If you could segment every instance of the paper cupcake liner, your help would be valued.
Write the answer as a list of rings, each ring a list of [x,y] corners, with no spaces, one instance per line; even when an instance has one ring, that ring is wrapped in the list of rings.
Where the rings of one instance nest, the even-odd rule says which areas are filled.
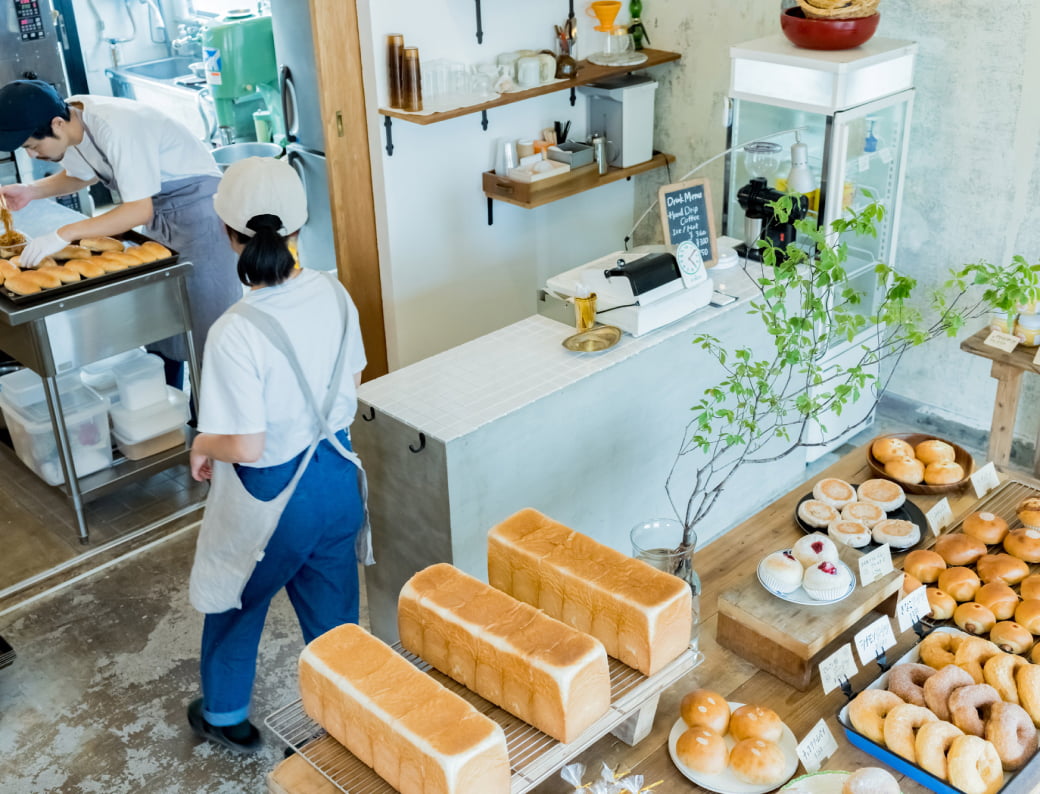
[[[761,569],[760,574],[762,582],[769,588],[781,593],[787,594],[796,591],[802,584],[801,580],[792,585],[789,583],[785,583]]]
[[[815,588],[808,586],[803,582],[802,588],[810,598],[820,601],[826,601],[835,600],[842,597],[848,589],[848,580],[842,585],[825,588]]]

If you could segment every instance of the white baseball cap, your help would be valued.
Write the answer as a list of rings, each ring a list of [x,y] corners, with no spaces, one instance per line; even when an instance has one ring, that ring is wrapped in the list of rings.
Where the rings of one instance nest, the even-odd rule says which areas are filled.
[[[256,233],[246,226],[254,216],[268,214],[277,216],[283,223],[279,233],[285,236],[298,231],[307,220],[306,193],[297,172],[284,160],[267,157],[248,157],[231,164],[224,173],[213,200],[216,213],[225,224],[250,238]]]

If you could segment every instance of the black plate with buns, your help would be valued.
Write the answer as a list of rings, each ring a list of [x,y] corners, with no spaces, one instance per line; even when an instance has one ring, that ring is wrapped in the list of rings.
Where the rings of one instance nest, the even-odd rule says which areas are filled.
[[[930,539],[931,534],[924,512],[907,498],[902,506],[892,511],[888,511],[885,518],[910,521],[919,527],[921,536],[917,543],[903,548],[892,547],[893,553],[901,553],[921,546],[923,542]],[[827,527],[813,527],[806,523],[798,514],[798,506],[807,501],[816,498],[811,491],[800,499],[795,510],[794,519],[798,526],[807,534],[819,533],[827,535]],[[866,553],[877,549],[880,544],[872,540],[867,544],[860,547],[855,547],[858,551]],[[858,484],[852,486],[858,489]]]

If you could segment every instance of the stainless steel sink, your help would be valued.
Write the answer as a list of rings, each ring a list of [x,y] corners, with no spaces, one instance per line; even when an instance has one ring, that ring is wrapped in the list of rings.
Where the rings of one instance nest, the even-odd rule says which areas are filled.
[[[123,72],[142,77],[158,80],[173,80],[177,78],[192,75],[190,64],[195,60],[189,57],[175,56],[135,64],[121,65],[118,69]]]

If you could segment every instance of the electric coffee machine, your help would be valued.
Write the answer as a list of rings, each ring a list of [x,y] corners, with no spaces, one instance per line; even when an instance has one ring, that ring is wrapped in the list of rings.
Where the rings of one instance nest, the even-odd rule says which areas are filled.
[[[749,183],[740,188],[737,192],[738,203],[745,213],[744,230],[744,243],[735,250],[755,261],[762,261],[762,249],[755,244],[760,240],[768,241],[774,247],[783,249],[796,239],[795,221],[805,218],[809,209],[808,198],[804,195],[792,195],[791,210],[786,220],[782,221],[778,218],[772,203],[780,200],[785,194],[769,187],[765,177],[753,177]]]

